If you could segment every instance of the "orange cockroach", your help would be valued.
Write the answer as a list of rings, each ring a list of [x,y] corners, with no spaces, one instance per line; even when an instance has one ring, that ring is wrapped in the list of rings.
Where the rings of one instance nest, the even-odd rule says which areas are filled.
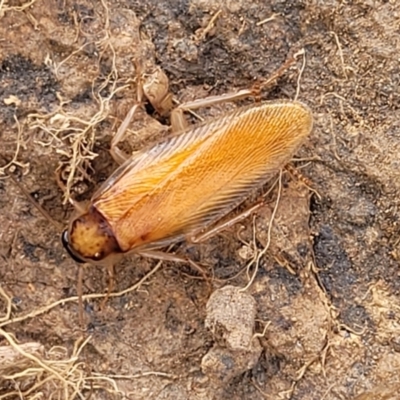
[[[64,246],[76,261],[94,263],[113,262],[124,254],[132,252],[149,255],[157,249],[182,240],[194,241],[198,235],[240,204],[254,190],[266,183],[293,155],[312,129],[312,116],[310,111],[303,103],[286,101],[264,102],[241,108],[222,117],[191,127],[184,127],[183,111],[255,95],[254,90],[242,90],[237,93],[211,97],[179,106],[171,114],[172,127],[177,133],[154,146],[138,153],[126,160],[93,196],[89,204],[78,217],[74,218],[62,236]],[[121,126],[127,127],[134,113],[136,104]],[[263,85],[277,78],[288,65],[284,66]],[[164,92],[158,103],[164,102],[168,98]],[[114,154],[120,159],[120,153],[114,149]],[[152,102],[148,94],[143,94]]]

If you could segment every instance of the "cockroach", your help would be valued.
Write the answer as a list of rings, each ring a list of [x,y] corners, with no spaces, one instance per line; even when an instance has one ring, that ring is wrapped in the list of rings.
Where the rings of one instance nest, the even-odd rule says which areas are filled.
[[[284,101],[262,102],[240,108],[214,120],[204,122],[187,128],[182,118],[183,111],[253,96],[254,90],[242,90],[237,93],[211,97],[179,106],[171,115],[171,122],[177,133],[152,147],[141,151],[127,159],[96,192],[80,215],[74,217],[62,235],[63,245],[75,261],[99,264],[114,262],[127,253],[149,254],[153,251],[181,241],[195,241],[200,233],[209,228],[241,203],[256,189],[261,187],[282,167],[287,163],[312,130],[313,121],[310,109],[302,103],[295,101]],[[127,126],[134,113],[135,106],[123,125]],[[269,81],[280,74],[280,69]]]

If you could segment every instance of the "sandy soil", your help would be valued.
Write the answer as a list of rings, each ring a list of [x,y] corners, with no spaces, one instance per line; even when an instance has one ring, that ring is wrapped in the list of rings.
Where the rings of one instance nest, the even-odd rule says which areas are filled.
[[[398,222],[400,199],[400,118],[399,103],[400,5],[395,1],[362,1],[340,2],[260,0],[92,1],[0,1],[0,128],[0,399],[76,399],[91,395],[93,399],[242,399],[343,400],[400,399],[400,279],[399,275],[400,233]],[[268,201],[257,214],[201,244],[175,246],[173,251],[206,266],[205,275],[188,266],[131,256],[116,266],[114,295],[100,308],[109,280],[105,268],[92,266],[83,270],[84,326],[79,318],[78,287],[78,266],[66,255],[59,238],[73,211],[66,199],[86,200],[117,166],[108,152],[112,135],[136,100],[135,65],[140,65],[145,76],[158,66],[166,73],[174,98],[180,102],[251,87],[256,79],[266,78],[301,48],[305,51],[264,97],[271,100],[297,98],[312,108],[316,124],[294,163],[306,178],[297,179],[285,171],[276,214],[268,236],[271,218],[279,195],[277,186],[268,196]],[[156,116],[146,104],[128,130],[132,133],[124,144],[125,151],[138,149],[168,134],[167,119]],[[198,111],[204,118],[215,117],[238,105],[225,105]],[[261,253],[257,273],[250,286],[246,266]],[[48,214],[40,213],[34,201]]]

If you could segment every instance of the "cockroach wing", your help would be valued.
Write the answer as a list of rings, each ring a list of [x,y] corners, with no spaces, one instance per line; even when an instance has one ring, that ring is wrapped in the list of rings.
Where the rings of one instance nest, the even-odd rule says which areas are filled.
[[[107,216],[108,221],[113,222],[117,221],[124,216],[127,211],[142,199],[147,198],[151,192],[172,175],[189,156],[195,153],[213,132],[207,125],[202,128],[195,131],[190,130],[187,134],[182,134],[178,136],[173,136],[151,148],[136,153],[116,170],[113,174],[95,193],[92,198],[92,203],[98,207],[100,207]]]
[[[308,108],[298,102],[273,102],[241,109],[214,121],[196,127],[151,149],[140,162],[135,162],[132,170],[127,171],[95,201],[95,205],[111,224],[114,233],[123,251],[158,247],[187,237],[216,221],[243,201],[253,189],[260,187],[281,167],[287,162],[312,129],[312,117]]]

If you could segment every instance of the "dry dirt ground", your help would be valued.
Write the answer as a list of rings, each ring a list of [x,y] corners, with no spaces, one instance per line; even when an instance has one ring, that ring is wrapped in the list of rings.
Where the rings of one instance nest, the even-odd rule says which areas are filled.
[[[400,118],[399,103],[400,5],[398,1],[370,1],[158,0],[76,0],[0,0],[0,298],[0,399],[155,399],[252,399],[333,400],[400,399],[400,230],[398,222],[400,199]],[[159,65],[167,75],[174,98],[179,102],[251,87],[255,80],[267,77],[296,52],[297,60],[265,95],[266,99],[299,99],[311,108],[315,121],[313,132],[293,163],[308,180],[283,172],[281,189],[276,185],[257,214],[199,245],[179,245],[171,249],[205,266],[204,274],[188,266],[131,256],[117,265],[113,296],[101,307],[108,282],[108,272],[102,267],[86,267],[83,276],[83,310],[77,302],[78,266],[66,255],[59,238],[73,211],[66,198],[87,199],[116,166],[108,151],[111,137],[136,99],[135,65],[142,65],[144,77]],[[158,117],[148,104],[138,112],[124,147],[135,150],[167,134],[167,119]],[[226,105],[198,111],[204,117],[215,117],[238,105]],[[38,212],[37,202],[48,215]]]

